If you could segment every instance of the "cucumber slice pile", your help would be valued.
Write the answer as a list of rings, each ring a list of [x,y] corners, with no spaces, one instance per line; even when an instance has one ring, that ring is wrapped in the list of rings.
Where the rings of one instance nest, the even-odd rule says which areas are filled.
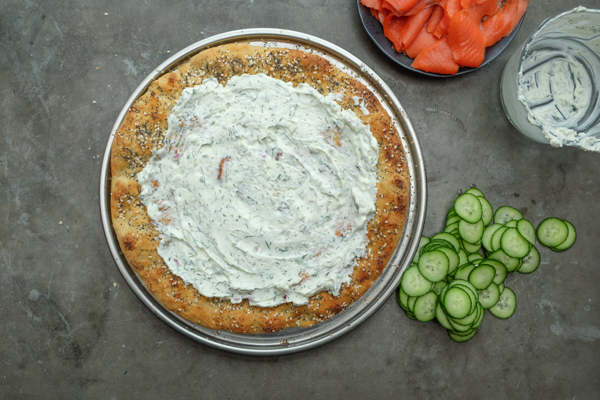
[[[428,321],[435,319],[446,328],[451,339],[457,342],[465,342],[474,337],[484,318],[486,309],[495,317],[505,319],[514,314],[517,302],[515,292],[504,285],[508,273],[516,271],[525,274],[533,273],[540,265],[540,254],[535,245],[537,240],[554,251],[563,251],[571,247],[576,239],[576,230],[570,222],[556,218],[547,218],[535,229],[533,224],[524,218],[520,211],[510,206],[502,206],[494,212],[492,206],[479,189],[471,188],[457,198],[446,216],[446,225],[443,232],[435,234],[430,238],[423,236],[412,264],[404,273],[400,282],[399,302],[408,317],[415,320]]]

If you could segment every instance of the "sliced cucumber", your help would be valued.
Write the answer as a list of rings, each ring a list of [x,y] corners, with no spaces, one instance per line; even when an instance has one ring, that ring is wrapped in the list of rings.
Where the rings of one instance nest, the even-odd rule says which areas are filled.
[[[459,287],[465,290],[469,295],[471,299],[471,308],[469,314],[474,313],[475,309],[478,302],[478,292],[476,288],[472,284],[465,280],[459,279],[455,279],[449,286],[455,287]]]
[[[508,228],[512,227],[516,229],[518,221],[516,220],[512,220],[507,222],[503,225]]]
[[[473,262],[474,263],[479,260],[483,260],[484,258],[481,254],[477,253],[472,253],[474,254],[470,254],[468,257],[469,262]]]
[[[508,318],[513,315],[516,309],[517,302],[515,293],[509,288],[505,287],[496,305],[488,309],[492,314],[498,318],[504,319]]]
[[[501,262],[506,268],[508,272],[512,272],[517,270],[520,265],[520,259],[511,257],[507,255],[504,251],[500,249],[488,255],[488,260],[496,260]]]
[[[457,269],[459,265],[460,259],[457,252],[453,250],[445,248],[440,248],[436,251],[440,251],[444,253],[448,259],[449,263],[448,270],[447,274],[451,274]]]
[[[412,312],[408,310],[405,310],[405,313],[408,318],[414,320],[416,320],[416,318]]]
[[[482,244],[486,251],[489,252],[493,252],[491,244],[493,235],[499,228],[503,227],[503,225],[497,224],[493,224],[486,227],[482,236]]]
[[[539,224],[537,231],[537,235],[539,242],[548,247],[556,247],[562,244],[568,238],[569,230],[568,225],[562,220],[552,217],[546,219]]]
[[[425,236],[421,236],[419,243],[413,262],[417,263],[420,256],[420,251],[425,245],[429,243],[431,239]]]
[[[466,253],[464,249],[461,248],[458,253],[459,259],[459,267],[469,262],[468,258],[468,254]]]
[[[473,325],[477,319],[478,315],[478,311],[477,313],[478,308],[476,307],[474,311],[470,314],[464,318],[460,319],[456,319],[451,317],[449,319],[450,321],[463,326],[469,326],[469,327]]]
[[[509,206],[502,206],[495,211],[494,218],[494,223],[503,224],[511,220],[519,220],[524,218],[521,212],[514,208]]]
[[[469,254],[477,253],[481,248],[481,242],[474,244],[469,243],[463,240],[461,240],[461,245],[464,250]]]
[[[447,282],[443,281],[442,281],[435,283],[435,284],[432,290],[439,296],[444,287],[447,286]]]
[[[484,197],[485,199],[484,195],[479,189],[475,188],[471,188],[467,190],[466,189],[465,193],[471,194],[477,197]]]
[[[431,239],[430,242],[425,245],[421,248],[420,253],[421,257],[424,253],[431,251],[436,250],[441,247],[445,247],[450,249],[454,249],[454,245],[448,241],[444,239]]]
[[[438,321],[444,328],[448,329],[452,329],[452,326],[451,326],[447,316],[441,305],[442,304],[438,302],[436,306],[436,317]]]
[[[506,230],[502,235],[501,240],[501,248],[508,256],[516,258],[523,258],[529,253],[530,249],[531,243],[524,238],[519,232],[517,228],[511,227]]]
[[[491,251],[495,251],[501,248],[501,239],[503,234],[508,228],[504,226],[502,226],[494,232],[491,238]]]
[[[434,250],[433,251],[429,251],[421,255],[418,264],[418,268],[424,278],[431,282],[438,282],[443,280],[448,273],[449,267],[449,259],[442,251]]]
[[[472,323],[468,325],[463,325],[456,322],[449,315],[448,320],[448,321],[451,326],[453,331],[462,333],[470,331],[472,328]]]
[[[496,272],[493,282],[497,285],[499,285],[503,283],[506,278],[508,271],[505,265],[501,262],[497,260],[491,259],[488,258],[480,263],[480,265],[484,264],[486,265],[490,265],[495,268]]]
[[[461,279],[467,281],[470,273],[476,266],[472,263],[468,262],[470,263],[464,264],[465,265],[459,267],[455,275],[455,279]]]
[[[433,236],[432,238],[433,240],[437,239],[441,239],[446,241],[450,243],[454,246],[454,251],[458,252],[460,248],[460,243],[458,239],[450,233],[442,232],[443,233],[438,233]]]
[[[550,248],[553,250],[559,252],[566,250],[572,246],[576,240],[577,234],[575,228],[569,221],[563,220],[563,221],[567,226],[569,231],[568,234],[567,239],[561,244],[557,246],[553,247]]]
[[[462,332],[453,330],[449,330],[449,331],[458,336],[468,336],[472,334],[476,329],[472,327],[472,328],[467,331]]]
[[[487,225],[492,221],[493,217],[493,209],[489,201],[484,197],[478,197],[479,202],[481,203],[482,209],[482,220],[485,226],[486,225]]]
[[[399,294],[399,303],[403,309],[407,310],[408,308],[409,310],[408,303],[408,296],[400,287]]]
[[[484,290],[489,287],[495,277],[496,272],[495,268],[489,265],[483,264],[473,269],[469,275],[468,280],[478,291]]]
[[[416,300],[420,297],[415,297],[409,296],[408,299],[408,303],[407,301],[408,306],[408,310],[413,313],[414,313],[414,307]]]
[[[502,283],[498,285],[498,287],[500,294],[504,291],[505,286],[504,283]]]
[[[421,296],[425,294],[431,290],[432,286],[432,282],[423,277],[418,268],[408,268],[402,275],[401,283],[401,287],[405,293],[409,296]]]
[[[482,305],[484,309],[488,309],[494,306],[498,302],[500,295],[500,291],[498,286],[493,282],[484,290],[479,291],[479,301],[481,305]]]
[[[522,264],[517,271],[521,273],[528,274],[534,272],[539,267],[540,261],[540,254],[536,247],[532,245],[529,254],[522,260]]]
[[[520,234],[528,241],[533,245],[535,245],[536,239],[536,234],[535,229],[533,225],[531,222],[525,219],[521,219],[523,220],[519,220],[517,224],[517,228]]]
[[[446,226],[444,230],[444,232],[449,233],[453,231],[458,229],[458,226],[459,222],[456,222]],[[462,220],[461,218],[460,220]]]
[[[436,316],[437,294],[432,291],[422,296],[418,297],[414,305],[413,312],[416,318],[420,321],[425,322],[433,320]]]
[[[460,335],[450,330],[448,330],[448,334],[450,338],[456,342],[460,343],[465,342],[471,339],[476,335],[477,331],[477,329],[473,329],[469,334],[465,335]]]
[[[443,305],[446,312],[449,316],[457,319],[466,317],[470,313],[472,304],[471,301],[471,296],[462,288],[454,286],[449,289],[444,296]]]
[[[482,209],[481,204],[477,198],[477,197],[469,193],[465,193],[457,198],[454,204],[454,209],[457,215],[467,222],[471,223],[475,223],[482,219]]]
[[[484,227],[483,221],[481,219],[475,223],[470,223],[464,220],[460,220],[458,227],[459,233],[463,240],[471,244],[474,244],[480,242],[483,235]]]
[[[478,309],[479,315],[477,321],[473,324],[473,328],[479,328],[482,322],[485,315],[485,310],[480,302],[479,304],[478,302]]]
[[[454,223],[458,223],[461,219],[459,216],[455,215],[446,219],[446,223],[445,226],[448,226],[453,224]]]

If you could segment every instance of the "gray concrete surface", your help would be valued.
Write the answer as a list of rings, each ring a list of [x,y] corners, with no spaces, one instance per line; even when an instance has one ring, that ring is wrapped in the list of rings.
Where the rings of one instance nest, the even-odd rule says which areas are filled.
[[[597,0],[532,1],[521,30],[505,53],[485,68],[462,77],[430,80],[398,68],[381,54],[362,29],[354,1],[155,1],[76,1],[4,0],[0,1],[0,395],[1,399],[125,399],[148,398],[265,399],[271,398],[536,399],[600,399],[600,302],[599,237],[600,155],[569,148],[557,149],[525,139],[512,127],[501,110],[499,84],[502,70],[509,56],[546,17],[578,5],[599,6]],[[548,215],[572,220],[580,235],[574,248],[556,254],[540,245],[543,263],[535,274],[511,276],[507,283],[517,294],[519,305],[516,314],[506,322],[487,315],[478,335],[470,343],[454,344],[438,324],[409,321],[392,297],[372,318],[339,340],[304,353],[281,357],[257,358],[224,353],[193,342],[161,323],[132,293],[113,263],[101,229],[98,202],[100,159],[114,119],[131,92],[146,75],[172,53],[213,34],[248,27],[277,27],[307,32],[337,44],[362,59],[392,87],[409,114],[420,139],[426,163],[429,191],[426,235],[442,228],[444,215],[458,189],[475,185],[483,190],[494,206],[509,204],[521,209],[529,220],[539,222]]]

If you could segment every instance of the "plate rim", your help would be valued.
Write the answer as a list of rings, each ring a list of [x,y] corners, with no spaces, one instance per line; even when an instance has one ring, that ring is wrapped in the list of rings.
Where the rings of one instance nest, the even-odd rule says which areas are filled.
[[[197,42],[176,53],[150,72],[128,98],[118,115],[107,140],[102,162],[100,177],[100,213],[106,240],[117,267],[130,288],[148,309],[166,324],[183,335],[213,348],[244,355],[271,356],[296,353],[323,345],[342,336],[363,322],[377,311],[395,290],[402,274],[409,264],[417,248],[424,224],[427,194],[425,166],[417,136],[404,109],[390,88],[365,64],[350,53],[331,43],[317,37],[296,31],[268,28],[252,28],[231,31],[212,36]],[[256,335],[252,334],[236,334],[225,331],[216,331],[190,322],[167,310],[152,296],[121,254],[119,245],[114,233],[110,216],[110,154],[115,134],[129,108],[157,77],[167,72],[191,56],[207,48],[237,41],[263,41],[268,38],[291,43],[304,43],[309,48],[332,53],[364,74],[364,78],[379,86],[391,106],[397,110],[397,123],[401,123],[400,129],[410,175],[410,196],[409,211],[403,232],[407,237],[402,239],[382,274],[365,294],[341,313],[323,322],[307,328],[290,328],[271,334]],[[382,288],[384,276],[391,275],[392,279]],[[363,306],[362,312],[347,312],[357,308],[359,303]],[[299,337],[295,343],[289,339]]]

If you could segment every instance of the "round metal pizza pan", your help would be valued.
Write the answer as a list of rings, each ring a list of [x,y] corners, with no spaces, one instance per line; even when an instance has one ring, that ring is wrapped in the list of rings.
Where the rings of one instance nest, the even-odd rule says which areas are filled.
[[[307,34],[287,30],[254,28],[233,31],[217,35],[198,42],[182,50],[165,61],[144,79],[125,103],[113,126],[104,152],[100,179],[100,209],[104,232],[111,252],[118,268],[131,289],[138,297],[155,315],[172,328],[190,338],[211,347],[239,354],[262,356],[269,356],[295,353],[316,347],[337,339],[363,322],[377,310],[396,289],[402,273],[408,267],[417,248],[423,227],[426,207],[426,177],[423,159],[418,141],[408,116],[393,92],[368,66],[348,52],[335,45],[324,40]],[[402,238],[384,272],[361,298],[339,314],[314,326],[305,328],[289,328],[273,334],[238,334],[225,331],[215,331],[187,321],[169,311],[156,301],[132,269],[121,252],[111,223],[110,206],[110,153],[114,136],[130,106],[144,93],[151,82],[204,49],[235,42],[252,44],[256,46],[292,48],[315,53],[323,57],[370,88],[392,117],[402,140],[410,173],[410,198],[409,211]]]

